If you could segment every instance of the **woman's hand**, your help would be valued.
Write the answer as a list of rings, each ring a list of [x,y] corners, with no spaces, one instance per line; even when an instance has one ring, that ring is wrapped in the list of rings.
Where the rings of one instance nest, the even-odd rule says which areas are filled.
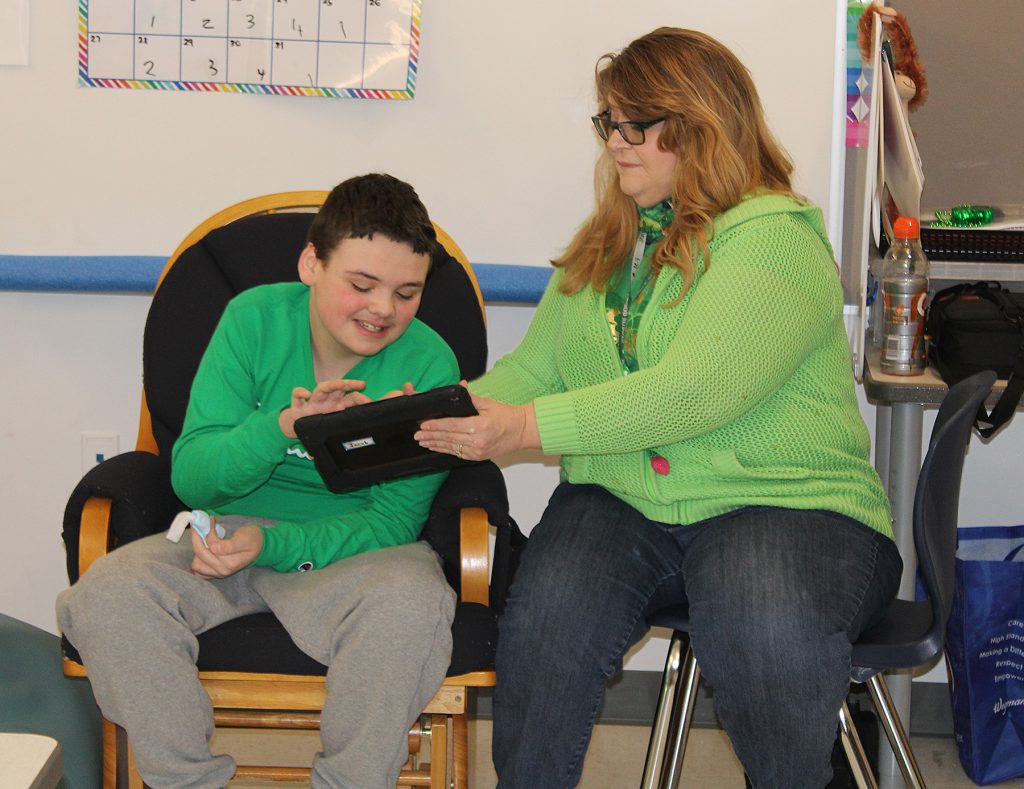
[[[297,438],[294,428],[295,421],[305,416],[340,411],[353,406],[367,403],[371,401],[361,390],[365,388],[365,382],[351,379],[339,379],[321,382],[312,392],[302,387],[296,387],[292,392],[291,405],[279,413],[279,424],[283,434],[289,438]]]
[[[263,532],[260,527],[253,525],[242,526],[227,539],[221,539],[217,536],[215,527],[212,523],[205,545],[202,538],[193,528],[191,534],[194,556],[191,567],[193,573],[205,579],[226,578],[250,565],[258,557],[263,545]]]
[[[520,450],[541,448],[538,429],[532,404],[520,406],[506,404],[483,397],[472,395],[472,401],[479,415],[470,417],[449,417],[425,421],[414,437],[420,445],[433,451],[451,454],[466,460],[482,460],[495,458]]]

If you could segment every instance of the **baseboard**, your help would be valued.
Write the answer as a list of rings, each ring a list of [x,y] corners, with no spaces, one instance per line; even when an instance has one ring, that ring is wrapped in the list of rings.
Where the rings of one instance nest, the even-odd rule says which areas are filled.
[[[659,695],[662,676],[661,672],[627,670],[608,683],[606,694],[598,718],[599,723],[650,726]],[[910,734],[914,735],[937,736],[952,736],[953,730],[948,686],[943,683],[914,682],[912,686]],[[698,727],[713,728],[719,725],[713,707],[713,692],[702,682],[692,724]],[[479,718],[490,719],[492,715],[492,688],[477,688],[470,701],[470,715]],[[855,697],[863,693],[862,707],[867,710],[871,705],[865,691],[858,691],[854,685]]]

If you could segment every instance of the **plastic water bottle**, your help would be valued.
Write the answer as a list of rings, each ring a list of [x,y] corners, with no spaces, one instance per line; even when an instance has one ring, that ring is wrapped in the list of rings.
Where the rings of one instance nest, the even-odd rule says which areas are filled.
[[[881,352],[881,370],[886,373],[900,375],[914,375],[923,373],[926,366],[926,353],[924,337],[925,312],[928,286],[928,262],[920,244],[920,231],[918,219],[910,217],[898,217],[894,225],[894,240],[884,259],[882,279],[883,316],[883,338]]]

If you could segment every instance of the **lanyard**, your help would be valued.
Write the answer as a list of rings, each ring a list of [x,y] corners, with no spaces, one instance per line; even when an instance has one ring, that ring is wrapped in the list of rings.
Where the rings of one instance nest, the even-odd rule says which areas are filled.
[[[617,346],[620,358],[625,366],[624,342],[627,322],[633,294],[633,286],[638,269],[643,258],[646,246],[647,232],[640,232],[632,254],[629,285],[624,301],[620,318],[620,324],[617,341]]]

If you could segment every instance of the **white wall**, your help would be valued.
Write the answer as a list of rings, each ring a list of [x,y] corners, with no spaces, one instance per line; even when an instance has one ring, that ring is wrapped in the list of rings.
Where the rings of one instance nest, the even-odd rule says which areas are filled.
[[[83,88],[77,86],[77,3],[32,3],[30,66],[0,68],[0,106],[4,107],[0,151],[0,254],[169,254],[185,232],[222,207],[262,193],[300,188],[327,188],[353,173],[383,168],[415,184],[429,209],[476,262],[542,264],[558,251],[591,205],[592,162],[599,147],[588,117],[594,113],[593,70],[597,57],[662,24],[700,28],[731,44],[756,75],[770,120],[798,163],[799,187],[828,210],[836,8],[834,2],[727,0],[715,3],[644,2],[424,0],[418,86],[412,101],[345,100],[236,94]],[[786,52],[766,30],[788,29],[798,17],[803,34],[798,53]]]
[[[0,254],[169,254],[180,238],[204,217],[235,201],[266,192],[298,188],[327,188],[350,174],[381,168],[414,182],[435,218],[460,242],[472,261],[541,265],[558,252],[590,205],[592,163],[597,149],[587,118],[593,111],[592,72],[596,57],[663,23],[702,28],[731,44],[755,72],[772,124],[797,161],[800,189],[828,208],[829,192],[834,10],[830,4],[787,0],[769,4],[738,0],[699,4],[654,0],[644,3],[524,0],[514,4],[461,0],[425,0],[418,95],[409,103],[85,89],[76,86],[76,18],[74,4],[32,3],[31,65],[0,70]],[[55,632],[53,598],[66,584],[60,522],[66,497],[81,475],[80,434],[86,430],[118,433],[122,451],[134,446],[141,374],[141,331],[149,299],[143,296],[0,292],[0,498],[5,516],[0,521],[0,611]],[[969,460],[963,512],[968,523],[1011,522],[1016,519],[1012,492],[1021,425],[1014,425],[990,447],[975,447]],[[513,514],[527,530],[534,524],[557,477],[553,467],[534,463],[508,468]],[[500,305],[489,310],[493,354],[512,348],[523,334],[532,309]],[[657,639],[628,664],[630,668],[659,669],[665,644]],[[798,18],[802,31],[799,54],[782,46],[776,30],[790,30]]]
[[[991,0],[970,4],[968,14],[960,0],[895,0],[888,2],[907,17],[929,83],[929,97],[910,117],[926,176],[922,205],[926,209],[944,209],[961,203],[1002,204],[1024,204],[1024,145],[1020,144],[1024,128],[1024,60],[1020,53],[1020,30],[1024,23],[1024,5],[1017,0]]]

